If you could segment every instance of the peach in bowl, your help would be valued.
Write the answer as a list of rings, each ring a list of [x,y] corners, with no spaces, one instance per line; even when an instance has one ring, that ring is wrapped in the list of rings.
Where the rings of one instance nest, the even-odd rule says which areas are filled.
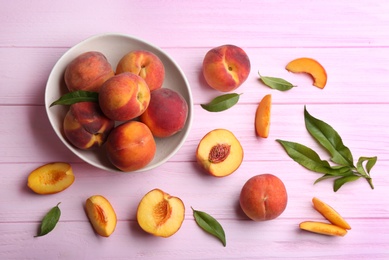
[[[147,171],[159,166],[169,160],[183,145],[189,133],[193,119],[193,100],[189,84],[183,72],[176,62],[167,54],[159,48],[143,40],[125,34],[99,34],[86,39],[74,46],[64,53],[54,66],[47,81],[45,92],[45,107],[48,118],[56,134],[68,149],[85,162],[100,169],[116,172],[132,172]],[[64,120],[70,108],[70,105],[59,105],[51,106],[53,102],[57,100],[64,95],[73,91],[90,91],[95,92],[99,95],[109,96],[108,100],[112,100],[111,96],[116,94],[109,91],[108,82],[112,85],[117,78],[122,90],[117,92],[124,99],[119,102],[134,102],[130,95],[137,97],[143,96],[144,105],[148,106],[148,91],[134,90],[132,86],[137,84],[133,84],[132,80],[139,82],[147,82],[142,73],[130,78],[124,77],[117,72],[113,73],[121,60],[128,54],[133,52],[146,53],[151,53],[156,56],[155,60],[163,63],[164,75],[156,74],[162,84],[161,89],[169,89],[180,95],[187,104],[186,111],[186,119],[178,132],[168,137],[153,136],[155,143],[155,149],[151,149],[149,158],[141,163],[123,166],[112,161],[107,148],[107,142],[110,144],[110,151],[112,151],[112,144],[119,145],[123,142],[109,138],[108,128],[100,129],[99,125],[108,125],[96,122],[92,133],[87,134],[92,124],[80,122],[64,126]],[[75,142],[88,143],[82,138],[87,138],[97,134],[106,140],[110,140],[100,145],[94,145],[92,149],[83,149]],[[139,117],[121,121],[106,114],[109,120],[115,121],[115,126],[111,131],[117,134],[122,130],[114,131],[120,126],[130,121],[140,122],[136,126],[141,124]],[[71,82],[76,86],[84,86],[90,83],[91,89],[72,89],[67,86],[67,77],[71,77]],[[84,133],[71,141],[65,133],[70,131],[77,133]],[[103,104],[116,114],[121,113],[120,107],[112,107],[112,104]],[[146,127],[129,127],[125,129],[142,129]],[[69,65],[74,61],[78,62],[69,70]],[[102,105],[101,100],[97,100],[97,104]],[[139,139],[146,135],[139,134]],[[135,59],[139,64],[139,59]],[[105,117],[101,114],[100,118]],[[64,129],[68,127],[73,129]]]

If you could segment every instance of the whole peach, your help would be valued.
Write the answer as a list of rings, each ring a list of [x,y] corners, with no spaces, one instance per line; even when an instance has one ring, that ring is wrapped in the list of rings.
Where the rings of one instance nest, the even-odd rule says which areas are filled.
[[[123,56],[119,62],[116,69],[116,75],[125,72],[130,72],[135,74],[143,78],[146,82],[150,90],[150,91],[161,88],[164,80],[165,74],[165,69],[163,64],[159,57],[153,53],[145,50],[135,50],[137,51],[132,51]]]
[[[209,86],[219,91],[228,92],[238,88],[248,77],[251,67],[249,58],[243,49],[234,45],[224,45],[212,49],[206,53],[203,62],[203,74],[205,79]]]
[[[150,101],[150,91],[145,81],[141,77],[131,73],[127,72],[116,75],[105,82],[100,90],[99,97],[99,104],[104,114],[109,118],[116,121],[125,121],[133,119],[142,114],[147,108]]]
[[[86,91],[99,92],[102,85],[106,80],[113,76],[114,76],[114,72],[110,64],[106,58],[102,53],[95,51],[89,51],[91,52],[86,52],[78,56],[69,63],[65,71],[64,78],[67,88],[71,91],[82,90]]]
[[[251,219],[255,221],[260,221],[271,220],[276,218],[283,213],[287,205],[287,192],[284,184],[277,176],[270,174],[260,174],[262,175],[257,175],[249,179],[244,185],[240,194],[240,205],[244,213]]]
[[[108,137],[106,144],[106,149],[108,157],[111,163],[119,169],[126,172],[129,171],[134,171],[142,168],[152,161],[156,152],[156,144],[152,133],[146,125],[137,121],[129,121],[120,125],[113,129]]]
[[[185,125],[187,119],[188,113],[188,105],[185,99],[177,92],[171,89],[161,88],[162,89],[157,89],[151,92],[150,104],[143,114],[140,116],[140,120],[148,126],[155,137],[161,137],[159,138],[167,137],[171,136],[180,131]]]
[[[114,121],[109,119],[104,115],[96,102],[80,102],[71,105],[64,119],[63,127],[65,136],[71,144],[81,149],[90,149],[102,146],[102,145],[106,140],[108,135],[113,128],[115,123]]]

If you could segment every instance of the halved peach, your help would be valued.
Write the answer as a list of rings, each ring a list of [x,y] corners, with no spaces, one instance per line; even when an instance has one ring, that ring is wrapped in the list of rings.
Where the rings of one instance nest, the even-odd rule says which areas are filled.
[[[347,234],[347,230],[338,226],[331,224],[322,222],[310,221],[305,221],[300,223],[299,228],[300,226],[300,229],[320,234],[334,236],[344,236]]]
[[[53,163],[49,163],[39,167],[30,173],[28,177],[28,187],[36,193],[41,194],[51,194],[60,192],[64,190],[70,186],[74,182],[75,178],[71,165],[67,163],[61,162],[55,162]]]
[[[217,177],[223,177],[231,174],[238,169],[241,164],[243,160],[244,152],[242,147],[239,141],[231,131],[224,129],[215,129],[206,134],[200,141],[196,153],[196,157],[197,161],[207,173]]]
[[[336,211],[330,206],[322,201],[315,197],[312,200],[314,208],[333,224],[343,228],[346,229],[351,229],[351,227],[343,217]]]
[[[318,87],[322,89],[325,87],[327,80],[327,75],[326,71],[322,65],[317,61],[311,58],[310,58],[302,57],[304,58],[299,58],[294,60],[290,62],[286,65],[286,70],[287,70],[294,73],[306,73],[310,74],[313,78],[313,81],[314,79],[313,85]]]
[[[87,199],[85,204],[86,210],[87,215],[95,231],[100,235],[106,237],[110,236],[114,231],[116,227],[117,221],[116,214],[112,206],[108,200],[104,197],[100,195],[93,195]]]
[[[267,138],[269,134],[270,124],[271,108],[271,104],[272,98],[270,94],[267,95],[261,100],[257,108],[255,118],[255,126],[256,134],[261,137],[266,138]]]
[[[176,233],[180,228],[184,220],[185,214],[185,206],[181,199],[170,195],[159,189],[153,189],[146,194],[141,200],[137,209],[137,219],[139,226],[146,232],[161,237],[169,237]]]

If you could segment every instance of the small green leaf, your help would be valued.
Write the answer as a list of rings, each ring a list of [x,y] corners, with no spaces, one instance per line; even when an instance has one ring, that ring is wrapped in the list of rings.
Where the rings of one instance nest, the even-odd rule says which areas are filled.
[[[304,112],[305,124],[308,131],[324,148],[328,150],[328,151],[332,157],[331,160],[336,163],[343,165],[348,165],[353,167],[353,157],[349,148],[344,145],[341,138],[337,132],[329,125],[323,121],[316,118],[310,115],[304,106]]]
[[[206,110],[210,112],[218,112],[226,110],[230,108],[236,104],[239,100],[239,98],[241,94],[234,93],[231,93],[227,94],[221,95],[213,99],[210,103],[206,104],[201,104],[201,107]]]
[[[61,212],[58,206],[60,203],[60,202],[48,212],[43,219],[41,223],[40,230],[38,234],[35,237],[43,236],[47,234],[52,231],[55,227],[60,218]]]
[[[274,77],[262,76],[258,72],[261,81],[267,86],[273,89],[275,89],[281,91],[285,91],[289,90],[295,86],[289,82],[281,78]]]
[[[57,100],[53,102],[50,106],[51,107],[55,105],[71,105],[75,103],[82,102],[98,102],[98,93],[96,92],[77,90],[79,91],[70,92],[63,95]]]
[[[334,181],[334,185],[333,188],[334,192],[338,191],[342,185],[343,186],[346,183],[358,180],[361,177],[353,174],[352,174],[350,175],[349,175],[338,178]]]
[[[315,184],[321,181],[331,178],[335,177],[334,176],[330,174],[324,174],[323,176],[317,179],[314,183]]]
[[[214,218],[208,214],[204,212],[195,210],[192,207],[194,217],[196,222],[203,230],[216,237],[221,241],[224,247],[226,246],[226,240],[225,233],[222,227],[218,221]]]
[[[363,162],[367,161],[366,166],[366,170],[368,174],[369,174],[372,168],[375,164],[377,160],[377,156],[373,157],[360,157],[357,163],[357,167],[358,173],[360,168],[364,169],[363,168]]]

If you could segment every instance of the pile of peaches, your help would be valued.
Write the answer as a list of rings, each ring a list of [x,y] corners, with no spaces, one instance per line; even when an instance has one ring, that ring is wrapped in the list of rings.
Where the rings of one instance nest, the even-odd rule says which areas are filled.
[[[156,145],[155,138],[165,138],[173,135],[182,130],[185,125],[188,114],[188,105],[185,99],[177,92],[171,89],[162,87],[165,76],[164,65],[157,55],[145,50],[136,50],[128,53],[121,58],[116,67],[115,71],[102,52],[91,51],[80,54],[69,63],[65,70],[64,79],[69,92],[84,91],[98,93],[98,102],[79,102],[71,105],[64,119],[63,130],[68,141],[77,148],[86,150],[104,147],[109,160],[114,166],[122,171],[134,171],[145,167],[154,158],[156,151]]]

